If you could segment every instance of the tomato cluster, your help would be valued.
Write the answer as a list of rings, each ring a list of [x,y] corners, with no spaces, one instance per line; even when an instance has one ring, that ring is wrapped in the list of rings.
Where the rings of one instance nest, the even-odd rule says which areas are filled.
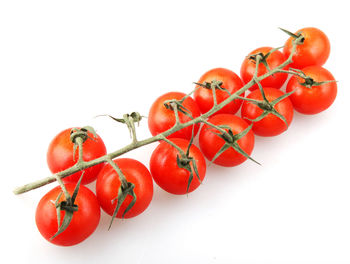
[[[158,138],[160,142],[151,155],[149,164],[150,170],[139,161],[125,158],[109,159],[106,153],[106,148],[100,136],[88,129],[67,129],[58,134],[52,141],[49,147],[47,156],[48,166],[53,173],[58,173],[74,166],[81,161],[88,161],[103,157],[106,161],[64,178],[66,193],[59,187],[54,188],[42,198],[38,205],[36,213],[36,223],[41,234],[52,243],[67,246],[79,243],[91,235],[97,227],[100,217],[100,207],[113,218],[130,218],[139,215],[149,206],[153,196],[153,179],[160,188],[170,193],[178,195],[188,194],[198,188],[205,177],[207,162],[227,167],[237,166],[248,159],[255,161],[251,156],[256,136],[273,137],[285,132],[292,122],[294,110],[304,114],[314,114],[324,111],[334,102],[337,92],[337,86],[331,73],[322,67],[330,54],[330,46],[327,36],[317,28],[305,28],[293,33],[287,32],[290,36],[281,51],[265,46],[254,50],[247,55],[241,64],[240,76],[228,69],[215,68],[204,73],[198,80],[192,97],[181,92],[169,92],[157,98],[150,108],[148,119],[149,130],[153,136],[162,135]],[[83,185],[96,181],[96,195]],[[199,148],[193,143],[198,133]],[[66,214],[72,215],[67,226],[67,222]],[[290,58],[292,63],[286,63]],[[64,231],[60,230],[64,224]]]

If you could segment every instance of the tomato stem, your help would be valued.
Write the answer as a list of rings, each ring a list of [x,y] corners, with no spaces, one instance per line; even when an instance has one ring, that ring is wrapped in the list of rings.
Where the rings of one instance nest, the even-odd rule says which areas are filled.
[[[107,164],[108,162],[117,173],[121,183],[121,187],[125,189],[129,188],[128,187],[128,182],[125,177],[125,176],[119,167],[112,159],[108,158],[107,159]]]
[[[185,152],[177,145],[170,140],[165,137],[164,136],[161,140],[167,143],[173,147],[180,153],[181,157],[181,158],[185,158],[186,156]]]
[[[60,177],[57,175],[55,175],[56,179],[60,186],[65,196],[66,200],[71,200],[71,197],[64,184],[61,178],[62,177]]]
[[[317,86],[328,83],[332,82],[336,82],[336,80],[330,80],[319,82],[317,82],[310,77],[305,74],[302,70],[298,69],[291,68],[288,70],[284,70],[282,69],[277,71],[280,73],[285,73],[297,76],[305,80],[303,81],[305,82],[298,82],[302,85],[308,88],[312,88],[313,86]]]
[[[177,120],[176,124],[169,129],[155,136],[142,140],[137,140],[135,128],[134,124],[135,120],[128,119],[129,125],[129,129],[131,128],[132,137],[133,139],[131,143],[115,151],[90,161],[84,161],[81,157],[76,164],[69,168],[45,178],[20,186],[13,190],[14,194],[21,194],[53,182],[57,180],[59,181],[63,178],[85,169],[101,163],[110,163],[115,158],[123,154],[143,146],[162,140],[175,132],[187,127],[200,123],[206,123],[206,119],[211,116],[231,102],[236,99],[243,93],[255,84],[258,84],[260,89],[261,87],[260,81],[278,72],[284,72],[284,68],[292,62],[292,56],[295,54],[296,46],[302,42],[304,38],[302,35],[296,35],[289,57],[280,65],[260,76],[257,76],[259,63],[260,63],[261,58],[260,54],[256,58],[256,67],[254,75],[251,81],[250,81],[241,88],[219,104],[214,104],[212,108],[207,112],[182,124]],[[178,114],[179,111],[185,114],[189,114],[185,108],[181,107],[182,102],[175,102],[174,112]],[[127,188],[127,182],[125,178],[124,187]]]

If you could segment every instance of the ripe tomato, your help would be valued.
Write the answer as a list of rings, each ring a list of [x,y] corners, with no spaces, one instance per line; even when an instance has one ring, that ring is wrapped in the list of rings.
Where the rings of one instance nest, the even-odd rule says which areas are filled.
[[[271,113],[269,114],[259,121],[253,123],[253,131],[256,135],[263,136],[275,136],[280,134],[288,129],[287,125],[282,119]],[[272,107],[285,118],[289,126],[293,118],[293,106],[289,98],[287,96]],[[241,115],[248,123],[252,123],[248,119],[254,120],[260,116],[264,111],[258,106],[248,101],[244,101],[241,111]],[[274,88],[263,88],[265,96],[269,102],[271,102],[284,95],[284,93],[278,89]],[[260,90],[255,90],[249,94],[247,98],[253,99],[261,101],[263,97]]]
[[[95,231],[100,219],[100,207],[95,194],[82,184],[79,189],[78,194],[75,200],[75,204],[78,206],[78,210],[73,213],[72,219],[67,228],[61,233],[51,240],[58,230],[57,213],[55,202],[62,190],[59,185],[43,196],[37,206],[35,218],[37,227],[42,236],[50,242],[57,245],[64,246],[71,246],[79,243],[86,239]],[[72,195],[75,188],[75,184],[69,183],[65,185],[68,192]],[[65,211],[61,210],[61,225],[64,219]],[[58,202],[64,201],[64,194],[63,194]]]
[[[327,109],[334,101],[336,97],[337,93],[337,86],[336,82],[331,82],[319,85],[311,86],[310,88],[302,85],[301,83],[305,83],[304,79],[294,76],[289,80],[286,90],[288,92],[295,90],[297,90],[289,97],[296,111],[305,114],[316,114],[321,112]],[[311,82],[319,82],[335,80],[332,74],[327,70],[319,66],[308,66],[310,67],[303,68],[302,71],[305,75],[309,76]]]
[[[78,160],[78,148],[77,148],[74,159],[73,156],[73,150],[74,144],[70,141],[71,130],[70,128],[61,132],[57,135],[53,139],[50,144],[47,153],[47,162],[50,169],[52,173],[56,173],[64,170],[74,165]],[[95,159],[106,154],[106,148],[101,138],[97,135],[96,139],[90,132],[88,132],[89,138],[83,144],[83,159],[87,161]],[[81,184],[87,184],[95,180],[99,172],[104,165],[105,164],[99,164],[92,167],[85,169]],[[81,172],[77,172],[63,179],[64,182],[70,182],[77,183],[82,173]]]
[[[225,140],[220,137],[214,133],[219,133],[218,129],[213,128],[206,124],[202,128],[199,135],[199,142],[200,148],[205,157],[209,160],[213,160],[215,156],[225,144]],[[220,115],[215,115],[209,118],[208,122],[218,126],[224,125],[230,127],[230,128],[234,135],[238,134],[242,132],[249,127],[248,123],[239,117],[234,115],[228,114],[218,114]],[[230,147],[214,160],[214,163],[221,166],[230,167],[238,165],[244,162],[247,158],[243,155]],[[241,149],[250,156],[252,152],[254,145],[254,134],[251,129],[246,135],[245,135],[236,141]]]
[[[233,72],[227,69],[223,68],[216,68],[209,71],[202,75],[198,82],[202,84],[206,83],[210,83],[214,81],[218,81],[222,83],[221,87],[226,89],[227,91],[220,90],[216,89],[216,93],[217,103],[220,103],[229,97],[228,91],[231,95],[238,90],[243,87],[243,83],[239,76]],[[197,89],[194,93],[194,98],[198,105],[202,113],[208,112],[214,105],[212,89],[203,87],[199,87],[197,84],[196,90]],[[224,107],[214,114],[224,113],[228,113],[233,114],[237,112],[242,104],[242,100],[238,99],[235,99]],[[244,96],[244,92],[239,95]]]
[[[254,60],[249,58],[249,56],[257,54],[262,54],[262,56],[266,56],[273,48],[269,47],[261,47],[250,52],[248,56],[244,60],[241,66],[240,73],[242,79],[245,84],[249,82],[253,78],[256,68],[256,64]],[[271,87],[275,88],[280,89],[288,77],[286,73],[276,73],[264,79],[260,82],[263,87]],[[270,69],[271,70],[275,68],[281,64],[285,61],[285,56],[279,50],[275,50],[267,56],[265,60]],[[258,71],[257,75],[258,77],[267,73],[269,71],[264,64],[260,62],[258,67]],[[253,86],[248,89],[252,91],[258,88],[258,84],[254,84]]]
[[[123,173],[127,181],[134,184],[134,192],[136,196],[136,202],[133,206],[124,216],[124,218],[131,218],[140,214],[149,206],[153,196],[153,183],[151,174],[143,164],[136,160],[128,158],[120,158],[113,161],[115,162]],[[121,182],[117,173],[110,164],[106,164],[99,174],[96,183],[96,194],[99,202],[103,210],[108,214],[112,216],[117,204],[118,191],[121,185]],[[118,218],[122,218],[124,211],[133,200],[132,196],[128,195],[122,204],[116,216]]]
[[[197,175],[193,166],[193,162],[189,162],[192,170],[193,176],[188,189],[188,185],[190,177],[190,172],[184,168],[180,168],[177,163],[177,156],[181,157],[179,151],[166,142],[161,142],[153,152],[150,161],[150,168],[154,181],[164,190],[173,194],[185,194],[191,192],[197,188],[202,180],[204,179],[206,171],[206,163],[203,155],[199,149],[194,145],[190,145],[189,156],[195,161],[198,173]],[[179,147],[186,153],[189,145],[189,141],[181,138],[172,138],[171,141]],[[198,176],[201,180],[199,182]]]
[[[313,27],[309,27],[298,30],[295,35],[301,34],[304,38],[304,42],[296,47],[296,51],[292,58],[293,62],[288,66],[299,69],[309,66],[313,65],[317,65],[322,66],[327,60],[329,56],[330,52],[330,43],[325,33],[318,29]],[[292,49],[294,37],[290,37],[286,42],[283,51],[287,59],[290,56]]]
[[[175,124],[176,120],[174,111],[165,107],[164,102],[172,99],[181,100],[186,94],[179,92],[169,92],[159,97],[152,105],[149,112],[148,119],[148,124],[151,134],[154,136],[167,130],[171,128]],[[187,97],[183,103],[183,107],[190,112],[190,115],[194,118],[199,117],[200,113],[199,109],[196,103],[191,97]],[[167,137],[172,138],[176,137],[188,139],[189,140],[192,136],[192,126],[189,126],[178,131]],[[179,119],[182,124],[191,120],[191,117],[179,111]],[[199,129],[199,123],[194,126],[194,135],[196,135]]]

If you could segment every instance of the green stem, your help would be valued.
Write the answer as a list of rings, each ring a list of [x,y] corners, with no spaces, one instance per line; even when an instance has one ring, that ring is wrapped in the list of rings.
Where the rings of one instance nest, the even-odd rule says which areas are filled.
[[[70,200],[71,200],[71,196],[67,190],[61,178],[57,175],[55,175],[55,177],[61,188],[64,194],[67,201]]]
[[[82,138],[81,137],[77,137],[75,140],[75,141],[78,145],[79,153],[77,154],[79,154],[78,158],[78,162],[83,162],[83,142],[84,142]]]
[[[179,124],[180,124],[180,120],[178,111],[178,107],[176,103],[171,103],[171,105],[173,109],[175,117],[176,122],[175,125],[175,126]]]
[[[133,143],[137,142],[137,138],[135,124],[133,118],[130,116],[128,117],[130,124],[132,136],[132,141]]]
[[[204,120],[201,122],[213,128],[218,130],[220,132],[224,134],[225,133],[227,133],[226,130],[222,129],[222,128],[209,122],[205,120]]]
[[[128,183],[125,177],[125,176],[119,167],[112,159],[108,158],[106,158],[106,162],[110,164],[115,171],[116,171],[121,182],[121,184],[122,188],[126,189],[128,187]]]
[[[178,122],[171,128],[158,135],[139,141],[135,137],[131,144],[127,145],[122,148],[110,153],[93,160],[87,161],[80,160],[73,166],[65,170],[48,177],[36,181],[16,188],[13,192],[16,194],[21,194],[53,182],[57,180],[57,178],[63,178],[77,172],[101,163],[109,162],[111,160],[125,153],[143,146],[162,140],[171,134],[184,128],[195,124],[204,122],[208,118],[238,97],[256,83],[280,71],[292,62],[292,57],[294,54],[299,40],[303,36],[299,36],[293,43],[293,47],[290,56],[281,64],[275,68],[261,76],[257,77],[257,69],[255,73],[256,78],[254,78],[240,89],[231,95],[219,104],[215,105],[207,112],[196,118],[192,119],[185,123]]]
[[[161,139],[163,141],[167,143],[176,149],[180,154],[182,158],[185,158],[186,156],[185,152],[177,145],[170,140],[165,137]]]

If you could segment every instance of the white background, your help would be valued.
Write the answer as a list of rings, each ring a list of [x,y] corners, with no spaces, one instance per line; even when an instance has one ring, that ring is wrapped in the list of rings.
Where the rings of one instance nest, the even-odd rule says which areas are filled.
[[[2,259],[11,258],[10,263],[132,263],[350,263],[350,189],[349,156],[349,54],[348,9],[345,5],[346,1],[102,1],[21,1],[13,0],[0,3],[1,171],[1,225]],[[330,109],[316,116],[296,115],[289,130],[282,135],[272,138],[257,137],[253,156],[262,166],[249,162],[234,168],[209,167],[203,186],[187,196],[173,196],[155,187],[154,199],[147,211],[133,219],[117,221],[108,232],[109,216],[103,213],[99,227],[91,237],[77,246],[66,248],[52,245],[42,238],[36,228],[34,218],[37,202],[54,184],[16,197],[12,192],[14,187],[50,175],[46,162],[46,152],[49,142],[59,131],[72,126],[92,125],[103,138],[110,152],[125,145],[129,139],[127,129],[111,120],[95,115],[106,114],[117,116],[135,111],[147,116],[149,107],[156,97],[168,91],[190,92],[194,84],[205,71],[215,67],[226,67],[238,73],[243,57],[258,46],[281,46],[287,37],[278,27],[294,31],[307,26],[319,27],[328,35],[332,46],[330,57],[325,65],[338,81],[338,97]],[[150,153],[155,144],[124,155],[141,160],[148,167]],[[149,137],[146,119],[137,131],[140,138]]]

